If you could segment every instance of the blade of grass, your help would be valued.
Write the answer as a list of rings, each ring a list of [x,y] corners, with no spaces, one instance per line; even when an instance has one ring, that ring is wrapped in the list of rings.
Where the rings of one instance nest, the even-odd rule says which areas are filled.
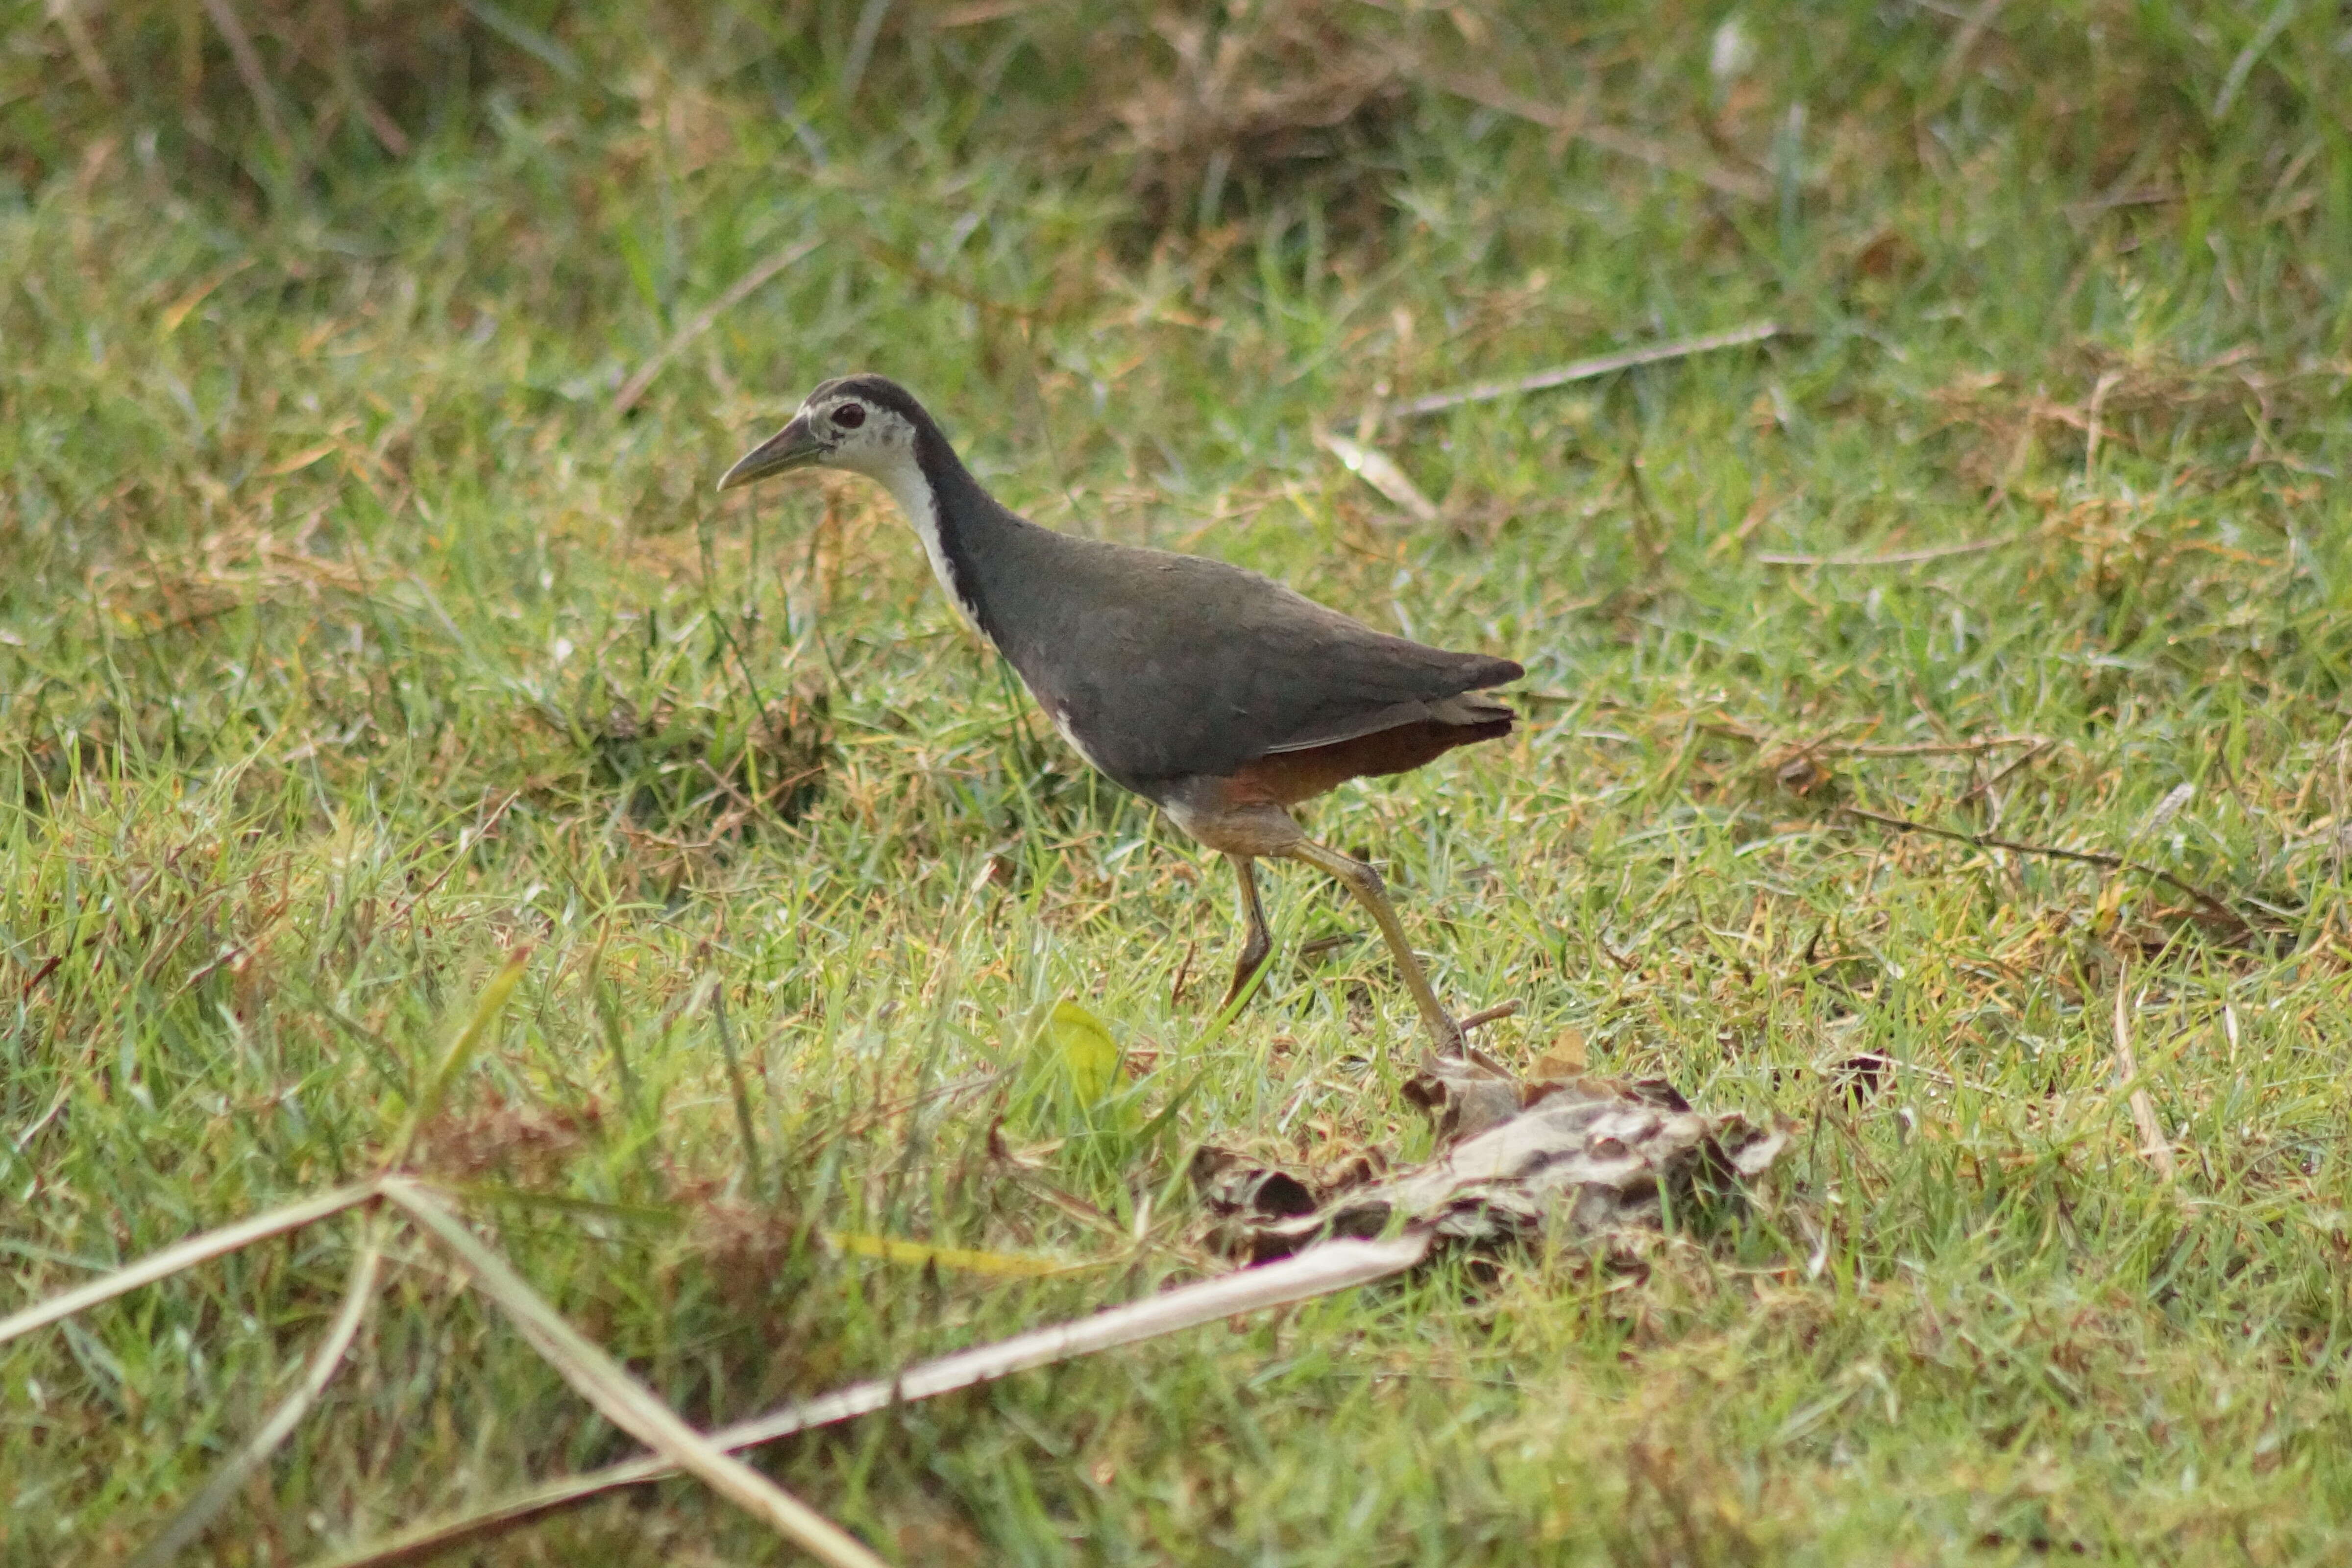
[[[726,1004],[726,980],[723,975],[715,977],[710,987],[711,1010],[744,1152],[748,1184],[752,1192],[767,1196],[770,1192],[764,1171],[748,1088],[734,1036],[729,1025]]]
[[[898,1405],[916,1402],[1059,1362],[1139,1342],[1244,1313],[1289,1305],[1404,1272],[1428,1257],[1435,1233],[1419,1229],[1380,1240],[1328,1240],[1280,1261],[1238,1270],[1077,1320],[924,1363],[890,1377],[871,1380],[709,1434],[710,1446],[732,1451]],[[474,1513],[431,1521],[316,1564],[310,1568],[382,1568],[415,1562],[608,1491],[675,1475],[681,1467],[658,1454],[525,1489]]]
[[[711,1442],[554,1310],[521,1277],[423,1186],[397,1176],[383,1182],[383,1193],[464,1261],[483,1291],[510,1317],[541,1356],[605,1416],[661,1455],[670,1469],[687,1471],[832,1568],[884,1568],[880,1558],[849,1534]]]

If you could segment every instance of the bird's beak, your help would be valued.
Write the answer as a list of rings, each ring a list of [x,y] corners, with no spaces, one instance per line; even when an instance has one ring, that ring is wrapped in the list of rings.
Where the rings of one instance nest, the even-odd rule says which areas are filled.
[[[811,465],[818,460],[824,449],[804,416],[796,416],[777,434],[743,457],[726,472],[716,487],[721,491],[748,484],[773,474]]]

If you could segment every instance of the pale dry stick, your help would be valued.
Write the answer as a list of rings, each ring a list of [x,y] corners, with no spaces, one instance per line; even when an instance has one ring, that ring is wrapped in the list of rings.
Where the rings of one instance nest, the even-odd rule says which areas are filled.
[[[1951,544],[1874,554],[1828,555],[1777,552],[1760,552],[1753,558],[1760,564],[1797,567],[1861,568],[1904,565],[1987,552],[2021,543],[2033,536],[2031,529],[2005,535]]]
[[[129,1562],[128,1568],[161,1568],[195,1541],[304,1418],[341,1367],[373,1300],[382,1258],[384,1226],[380,1220],[373,1224],[353,1266],[342,1307],[310,1363],[303,1379],[237,1452],[226,1461],[146,1547]]]
[[[1238,1270],[1077,1320],[919,1364],[888,1378],[871,1380],[709,1434],[710,1446],[733,1450],[1003,1378],[1016,1373],[1139,1342],[1249,1312],[1290,1305],[1403,1272],[1425,1259],[1435,1234],[1423,1228],[1378,1241],[1345,1239],[1318,1243],[1287,1259]],[[315,1568],[383,1568],[417,1561],[609,1491],[674,1476],[680,1467],[657,1454],[521,1490],[474,1514],[428,1521],[391,1538],[311,1566]]]
[[[121,1269],[0,1320],[0,1344],[91,1307],[271,1237],[297,1229],[373,1199],[380,1192],[380,1183],[370,1182],[339,1189],[191,1238]]]
[[[2128,1105],[2141,1142],[2141,1152],[2167,1183],[2177,1181],[2177,1165],[2168,1142],[2164,1138],[2151,1096],[2142,1082],[2131,1042],[2128,1017],[2128,968],[2118,969],[2116,985],[2113,1018],[2113,1044],[2118,1084],[2129,1088]]]
[[[1484,381],[1365,411],[1366,420],[1420,418],[1460,405],[1540,391],[1645,365],[1767,341],[1782,333],[1781,326],[1766,320],[1731,329],[1582,359],[1521,376]]]
[[[603,1350],[564,1320],[504,1260],[425,1189],[407,1178],[391,1177],[382,1183],[382,1193],[457,1255],[475,1276],[477,1284],[509,1316],[542,1358],[610,1420],[662,1456],[667,1468],[689,1473],[831,1568],[886,1568],[882,1559],[861,1542],[697,1431]]]
[[[708,331],[722,316],[761,286],[819,247],[824,241],[821,236],[794,242],[760,262],[737,279],[718,299],[681,327],[626,381],[615,395],[611,412],[616,416],[625,414],[643,395],[664,368],[679,353]]]

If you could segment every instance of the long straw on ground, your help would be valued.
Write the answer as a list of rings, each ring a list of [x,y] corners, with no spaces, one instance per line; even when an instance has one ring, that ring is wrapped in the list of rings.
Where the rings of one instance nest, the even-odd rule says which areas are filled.
[[[511,1317],[536,1351],[606,1416],[660,1454],[673,1468],[689,1472],[833,1568],[881,1568],[882,1560],[837,1526],[708,1441],[546,1303],[513,1269],[415,1179],[394,1173],[503,1009],[528,962],[527,949],[514,952],[478,996],[469,1016],[437,1062],[421,1067],[412,1105],[393,1139],[379,1177],[199,1237],[0,1321],[0,1342],[259,1241],[372,1200],[386,1199],[463,1259],[478,1288]],[[382,1224],[374,1225],[355,1262],[342,1308],[299,1385],[134,1560],[142,1568],[159,1568],[197,1538],[308,1413],[341,1363],[375,1293],[384,1237]]]
[[[855,1538],[698,1433],[609,1355],[557,1313],[507,1264],[422,1186],[405,1178],[391,1178],[384,1184],[384,1194],[458,1256],[475,1274],[478,1286],[509,1314],[540,1354],[609,1419],[656,1451],[672,1468],[693,1475],[833,1568],[882,1568],[882,1560]]]
[[[1245,1313],[1290,1305],[1402,1272],[1427,1258],[1435,1233],[1419,1228],[1380,1241],[1339,1240],[1321,1243],[1284,1260],[1234,1271],[1084,1318],[939,1359],[714,1431],[703,1441],[715,1449],[737,1450],[901,1404],[916,1402],[1055,1363],[1134,1343]],[[665,1452],[523,1490],[474,1512],[428,1522],[311,1566],[315,1568],[382,1568],[415,1562],[612,1490],[670,1477],[683,1467]]]

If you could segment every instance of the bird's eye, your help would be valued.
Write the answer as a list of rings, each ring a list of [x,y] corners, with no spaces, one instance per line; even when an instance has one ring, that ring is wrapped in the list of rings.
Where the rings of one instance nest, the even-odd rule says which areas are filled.
[[[831,416],[832,422],[836,427],[844,429],[856,429],[865,422],[866,410],[856,404],[846,404],[834,411]]]

